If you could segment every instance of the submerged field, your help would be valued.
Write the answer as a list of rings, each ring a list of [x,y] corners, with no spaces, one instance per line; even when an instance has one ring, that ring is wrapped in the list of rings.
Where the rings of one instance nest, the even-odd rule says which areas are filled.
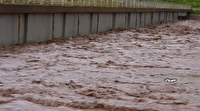
[[[21,46],[12,46],[0,48],[0,111],[32,111],[33,109],[36,111],[120,111],[199,111],[200,107],[200,51],[200,21],[190,20],[178,21],[160,25],[153,26],[146,28],[115,31],[111,31],[99,34],[92,34],[88,36],[68,39],[57,39],[44,43],[32,44]],[[170,78],[178,80],[177,81],[165,83],[164,78]]]

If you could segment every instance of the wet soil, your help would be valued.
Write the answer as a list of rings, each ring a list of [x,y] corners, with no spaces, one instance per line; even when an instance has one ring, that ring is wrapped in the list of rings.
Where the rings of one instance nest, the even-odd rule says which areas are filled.
[[[200,14],[191,14],[189,18],[191,20],[200,20]]]
[[[20,46],[12,46],[0,48],[0,111],[32,111],[34,108],[34,111],[199,111],[200,107],[200,21],[188,20],[152,26],[146,28],[115,31],[111,31],[104,33],[96,34],[92,34],[88,36],[82,37],[63,39],[56,39],[43,43],[37,43]],[[167,82],[163,80],[166,78],[176,79],[178,81]]]

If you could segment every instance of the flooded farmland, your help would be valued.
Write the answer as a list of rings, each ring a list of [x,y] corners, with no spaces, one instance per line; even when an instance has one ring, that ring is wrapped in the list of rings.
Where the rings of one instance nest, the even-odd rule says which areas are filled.
[[[62,111],[199,111],[200,107],[200,21],[194,20],[185,20],[183,21],[176,21],[165,24],[150,26],[145,28],[111,31],[98,34],[93,34],[83,37],[63,39],[56,39],[43,43],[37,43],[18,46],[12,46],[0,48],[0,111],[34,111]]]

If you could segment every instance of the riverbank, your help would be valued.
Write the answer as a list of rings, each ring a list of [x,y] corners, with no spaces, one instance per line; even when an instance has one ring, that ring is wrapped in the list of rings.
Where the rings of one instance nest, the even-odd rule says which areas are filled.
[[[191,14],[189,18],[191,20],[200,20],[200,14]]]

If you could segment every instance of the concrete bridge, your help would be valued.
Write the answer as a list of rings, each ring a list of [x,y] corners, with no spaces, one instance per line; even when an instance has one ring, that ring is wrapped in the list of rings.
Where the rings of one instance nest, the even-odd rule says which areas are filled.
[[[189,16],[190,9],[181,9],[159,8],[127,8],[129,7],[124,8],[104,7],[88,7],[66,6],[44,6],[22,5],[12,5],[0,4],[0,46],[5,46],[15,44],[21,44],[33,42],[41,42],[53,39],[54,38],[71,37],[82,36],[87,35],[91,33],[97,33],[107,31],[112,29],[125,28],[138,28],[156,24],[161,23],[165,23],[169,21],[181,19]]]

